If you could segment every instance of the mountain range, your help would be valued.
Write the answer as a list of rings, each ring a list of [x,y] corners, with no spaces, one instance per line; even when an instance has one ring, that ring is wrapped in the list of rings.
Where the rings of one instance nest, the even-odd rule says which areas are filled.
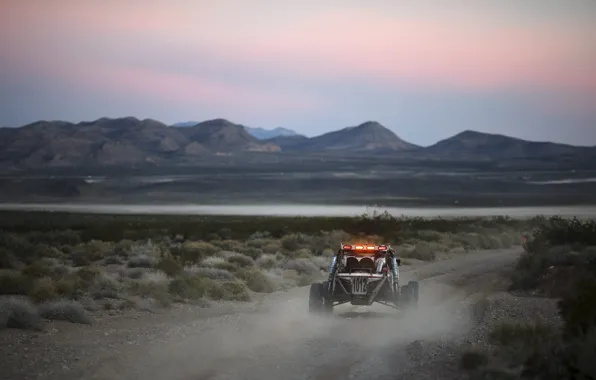
[[[285,128],[279,127],[272,129],[266,129],[258,127],[251,127],[243,126],[246,131],[253,136],[260,140],[265,140],[281,136],[295,136],[299,134],[293,130]],[[174,123],[171,127],[191,127],[201,123],[197,121],[186,121],[188,122],[182,122]]]
[[[331,154],[390,154],[412,159],[453,160],[514,160],[537,159],[570,159],[580,157],[584,160],[596,158],[596,147],[581,147],[549,142],[534,142],[496,134],[490,134],[473,131],[465,131],[427,147],[423,147],[404,141],[393,132],[377,122],[371,121],[308,138],[286,129],[265,130],[258,128],[250,128],[222,119],[215,119],[197,123],[180,123],[170,126],[155,120],[126,117],[122,118],[103,118],[88,122],[72,123],[64,121],[40,121],[17,128],[0,128],[0,167],[5,168],[27,168],[123,165],[161,165],[180,164],[187,165],[208,160],[214,156],[232,156],[250,152],[273,154],[280,153]]]

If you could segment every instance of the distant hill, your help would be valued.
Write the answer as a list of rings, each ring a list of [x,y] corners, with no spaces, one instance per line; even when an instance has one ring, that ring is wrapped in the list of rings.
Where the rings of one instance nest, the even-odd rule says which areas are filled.
[[[194,126],[200,123],[199,121],[187,121],[185,122],[181,122],[175,123],[171,126],[174,127],[187,127]]]
[[[246,151],[278,151],[279,147],[258,140],[251,135],[241,126],[222,119],[211,120],[186,128],[170,128],[160,122],[150,119],[140,120],[133,117],[111,119],[103,118],[90,122],[72,123],[60,121],[41,121],[18,128],[0,129],[0,165],[12,167],[78,166],[83,165],[126,165],[171,163],[193,161],[195,157],[218,153],[226,153]]]
[[[498,134],[481,133],[476,131],[467,130],[454,136],[440,141],[435,144],[421,150],[422,154],[447,159],[465,159],[474,157],[478,157],[495,160],[524,158],[523,159],[533,158],[565,156],[574,156],[580,154],[584,154],[593,152],[595,148],[583,147],[579,147],[570,145],[548,142],[541,142],[529,141]]]
[[[251,127],[243,126],[247,132],[256,138],[260,140],[265,140],[273,138],[280,136],[291,136],[298,135],[298,133],[290,129],[280,127],[273,129],[266,129],[258,127]],[[201,123],[197,121],[188,121],[186,122],[179,122],[172,125],[174,127],[191,127]]]
[[[373,121],[369,121],[354,127],[349,127],[310,138],[288,137],[280,137],[268,141],[276,143],[283,149],[298,150],[327,151],[400,151],[413,150],[419,148],[418,146],[407,142],[398,137],[395,133],[378,123]]]
[[[281,136],[295,136],[299,134],[292,130],[280,127],[275,128],[270,130],[258,127],[255,128],[251,127],[245,127],[246,131],[258,139],[265,140]]]
[[[190,122],[184,127],[170,127],[156,120],[125,117],[121,118],[105,118],[77,124],[63,121],[40,121],[17,128],[0,128],[0,168],[31,168],[97,166],[136,167],[143,165],[189,165],[208,162],[216,156],[229,157],[242,155],[241,161],[248,158],[243,153],[250,152],[273,153],[277,152],[350,154],[356,152],[362,155],[380,153],[411,160],[468,161],[496,161],[503,166],[514,166],[527,160],[556,160],[590,167],[596,159],[596,148],[579,147],[549,142],[533,142],[502,135],[465,131],[428,147],[421,147],[404,141],[393,132],[377,122],[372,121],[311,137],[302,136],[284,129],[273,130],[280,135],[266,139],[260,139],[254,136],[256,128],[250,128],[222,119],[214,119],[198,123]],[[270,160],[260,154],[259,159]],[[278,162],[276,157],[269,162]]]
[[[240,150],[257,151],[277,151],[279,148],[270,143],[262,142],[248,132],[243,125],[236,124],[224,119],[215,119],[199,123],[193,126],[178,129],[179,132],[193,142],[201,145],[208,149],[223,152],[231,152]]]

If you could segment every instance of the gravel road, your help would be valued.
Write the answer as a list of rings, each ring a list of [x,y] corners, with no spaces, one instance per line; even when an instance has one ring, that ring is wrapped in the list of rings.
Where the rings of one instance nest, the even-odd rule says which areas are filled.
[[[397,312],[385,306],[357,307],[345,305],[336,308],[333,315],[325,317],[309,315],[307,308],[308,287],[268,295],[253,303],[238,305],[226,304],[207,309],[178,306],[172,311],[154,314],[138,314],[100,319],[91,327],[53,322],[48,332],[38,333],[11,330],[0,333],[0,355],[5,379],[143,379],[147,380],[178,379],[208,380],[231,379],[257,380],[280,379],[373,379],[430,378],[435,379],[462,378],[457,372],[457,359],[440,352],[431,354],[431,360],[444,364],[427,366],[411,359],[425,342],[449,341],[466,334],[475,325],[471,305],[502,286],[498,273],[515,262],[522,250],[510,249],[469,253],[456,258],[402,268],[403,280],[417,279],[421,281],[421,295],[419,309],[407,314]]]

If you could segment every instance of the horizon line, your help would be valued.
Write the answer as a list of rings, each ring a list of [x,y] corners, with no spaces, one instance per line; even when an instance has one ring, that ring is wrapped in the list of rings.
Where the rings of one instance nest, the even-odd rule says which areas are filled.
[[[490,132],[483,132],[472,129],[465,129],[450,136],[436,141],[428,145],[422,145],[410,142],[403,139],[392,129],[380,122],[373,119],[369,119],[358,124],[343,127],[339,127],[317,135],[310,136],[297,132],[296,129],[280,126],[269,128],[251,126],[234,122],[229,119],[222,117],[212,117],[214,118],[205,119],[201,121],[196,121],[197,124],[217,120],[222,120],[230,122],[232,124],[250,128],[259,128],[270,131],[277,128],[281,128],[295,132],[299,136],[303,136],[310,139],[346,129],[360,126],[367,123],[376,123],[390,131],[405,142],[418,147],[424,148],[432,146],[438,143],[452,138],[466,132],[472,132],[485,135],[498,136],[505,137],[531,143],[549,143],[567,146],[575,147],[596,148],[596,145],[579,145],[549,140],[530,140],[500,133]],[[53,122],[63,122],[77,125],[83,123],[92,123],[104,119],[112,120],[125,119],[135,119],[141,121],[150,120],[158,122],[168,127],[181,128],[187,128],[175,126],[174,124],[196,122],[192,120],[182,121],[171,123],[166,123],[158,119],[149,117],[141,118],[129,115],[127,116],[120,116],[112,117],[104,116],[91,120],[70,121],[62,119],[41,119],[18,126],[8,126],[0,125],[0,129],[5,128],[18,129],[42,122],[52,123]]]

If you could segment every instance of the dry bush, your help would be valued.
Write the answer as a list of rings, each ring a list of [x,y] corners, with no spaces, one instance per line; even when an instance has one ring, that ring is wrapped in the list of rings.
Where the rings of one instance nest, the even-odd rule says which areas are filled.
[[[170,305],[172,296],[169,291],[169,282],[151,281],[135,281],[130,283],[129,283],[126,289],[128,294],[140,297],[144,299],[152,299],[158,302],[159,306],[166,307]]]
[[[51,276],[53,273],[53,267],[49,265],[45,262],[40,259],[33,262],[22,269],[21,273],[26,276],[35,278],[39,278]]]
[[[219,241],[213,241],[209,242],[211,243],[215,246],[217,246],[221,250],[233,252],[240,252],[244,250],[245,246],[242,242],[235,240],[221,240]]]
[[[235,301],[239,301],[246,302],[251,300],[250,295],[245,284],[239,281],[230,281],[228,282],[224,282],[221,284],[224,289],[226,293],[225,300]]]
[[[43,318],[51,320],[59,320],[83,324],[92,324],[92,318],[81,304],[70,300],[57,300],[49,302],[44,302],[38,307],[39,315]]]
[[[256,260],[256,265],[261,268],[266,269],[270,269],[276,266],[277,262],[277,259],[275,255],[271,254],[265,254]]]
[[[248,292],[247,287],[243,282],[237,281],[232,281],[218,282],[212,281],[208,286],[206,292],[206,297],[212,300],[235,301],[250,301],[250,296]]]
[[[183,269],[182,267],[174,257],[170,256],[166,256],[161,259],[156,265],[156,269],[160,270],[170,277],[173,277],[181,273]]]
[[[95,240],[93,240],[86,243],[82,243],[72,247],[72,251],[69,256],[75,266],[84,266],[88,265],[112,255],[114,250],[112,243]]]
[[[22,295],[28,293],[32,285],[32,279],[18,272],[7,272],[3,273],[0,273],[0,295]]]
[[[87,290],[90,296],[94,299],[103,299],[107,298],[112,299],[116,299],[120,298],[120,294],[123,289],[122,284],[117,281],[113,278],[109,276],[104,273],[100,274],[102,275],[96,277],[91,283]]]
[[[187,300],[198,300],[207,295],[207,291],[213,282],[213,280],[204,277],[194,276],[186,274],[182,274],[173,279],[168,285],[168,289],[169,293],[176,297]]]
[[[241,254],[235,254],[227,257],[227,261],[232,264],[234,265],[242,268],[251,267],[255,265],[255,260],[252,258],[248,256]]]
[[[19,269],[22,265],[22,264],[15,254],[9,249],[5,247],[0,247],[0,269]]]
[[[220,248],[208,242],[199,241],[197,242],[186,242],[179,247],[173,247],[171,250],[171,254],[179,260],[183,265],[187,265],[198,264],[203,258],[214,255],[221,251]]]
[[[58,293],[54,282],[51,278],[47,277],[43,277],[45,278],[36,279],[33,284],[32,288],[28,294],[31,299],[36,302],[42,302],[54,299],[58,297]]]
[[[291,255],[292,257],[292,253],[297,251],[303,248],[310,249],[313,247],[315,239],[311,236],[301,233],[291,233],[293,234],[288,234],[282,237],[281,241],[281,245],[285,253]]]
[[[147,255],[137,255],[132,257],[131,257],[127,263],[127,267],[130,268],[153,268],[157,261],[156,257],[152,257]]]
[[[15,298],[11,298],[7,299],[0,299],[0,328],[13,328],[33,330],[39,331],[43,330],[43,320],[39,315],[37,309],[29,301]]]
[[[263,272],[256,268],[243,268],[238,271],[236,275],[237,277],[245,282],[247,287],[251,290],[255,292],[264,293],[270,293],[276,290],[275,284]]]
[[[206,267],[191,266],[191,267],[184,267],[184,273],[193,276],[203,277],[208,278],[214,280],[234,280],[234,275],[226,270],[214,268]]]

